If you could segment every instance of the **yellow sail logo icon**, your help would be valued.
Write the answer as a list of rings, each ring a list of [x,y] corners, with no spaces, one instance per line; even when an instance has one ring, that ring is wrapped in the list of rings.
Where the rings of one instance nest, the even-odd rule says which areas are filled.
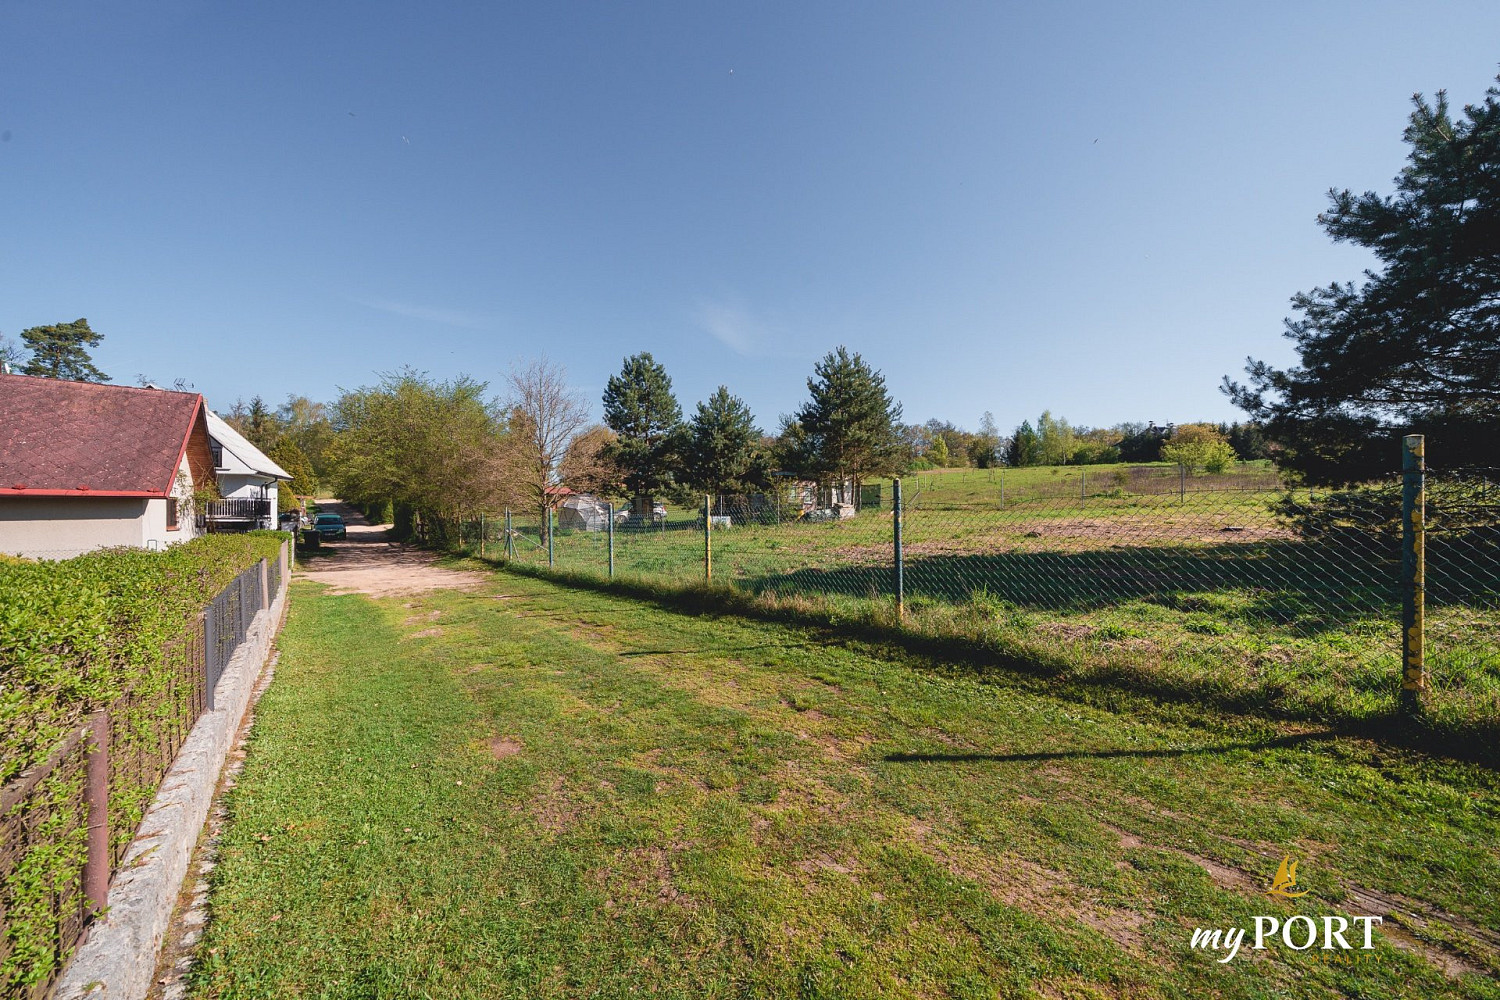
[[[1288,898],[1296,898],[1307,895],[1310,890],[1298,891],[1293,891],[1296,887],[1296,871],[1298,863],[1286,855],[1282,859],[1270,886],[1266,891],[1266,895]]]

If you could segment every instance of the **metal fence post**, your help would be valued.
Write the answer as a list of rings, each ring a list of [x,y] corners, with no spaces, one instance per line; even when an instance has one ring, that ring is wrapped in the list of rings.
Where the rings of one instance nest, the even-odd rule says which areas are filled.
[[[205,619],[205,638],[204,677],[205,691],[204,700],[206,712],[215,711],[215,691],[217,676],[216,663],[219,655],[218,640],[218,610],[217,605],[218,595],[210,603]]]
[[[896,614],[898,621],[904,617],[904,560],[902,530],[903,508],[901,482],[900,478],[893,478],[892,483],[893,509],[893,543],[894,553],[893,570]]]
[[[259,572],[261,601],[259,610],[269,607],[270,603],[269,574],[269,568],[267,560],[263,558],[259,562]]]
[[[1401,705],[1404,712],[1413,713],[1420,708],[1420,694],[1428,685],[1424,644],[1425,610],[1425,441],[1423,435],[1415,434],[1403,437],[1402,544],[1401,580],[1402,590],[1402,662]]]
[[[86,857],[83,872],[83,893],[90,915],[97,915],[107,907],[110,868],[108,798],[109,752],[109,730],[107,714],[100,709],[89,717],[90,743],[85,763]]]
[[[1185,503],[1185,499],[1187,475],[1187,468],[1185,464],[1179,463],[1180,497],[1180,502]]]
[[[711,529],[712,520],[711,509],[711,499],[710,495],[705,495],[703,508],[704,512],[704,549],[705,583],[712,583],[712,562]]]
[[[486,524],[485,514],[481,510],[480,519],[479,556],[482,560],[485,556]]]
[[[512,528],[512,517],[510,509],[506,508],[504,513],[505,537],[505,550],[507,562],[514,562],[514,540]]]
[[[612,501],[606,504],[607,511],[608,572],[609,579],[613,579],[615,574],[615,513]]]
[[[546,512],[547,545],[548,563],[549,569],[554,568],[555,564],[554,539],[555,531],[555,524],[554,511],[552,507],[548,506]]]
[[[1081,504],[1086,502],[1086,470],[1080,467],[1080,500]]]
[[[1000,505],[1003,509],[1005,502],[1004,468],[1004,467],[1002,466],[999,471],[999,481]]]

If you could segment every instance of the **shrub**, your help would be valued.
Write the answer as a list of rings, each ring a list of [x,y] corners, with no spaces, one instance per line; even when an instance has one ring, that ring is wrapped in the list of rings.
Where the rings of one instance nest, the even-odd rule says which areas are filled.
[[[275,558],[286,535],[275,531],[206,536],[163,551],[106,550],[58,562],[0,560],[0,785],[47,758],[69,731],[99,706],[109,707],[112,733],[108,820],[112,848],[131,838],[154,794],[160,770],[135,765],[172,747],[194,720],[191,686],[181,683],[198,612],[240,572],[261,558]],[[19,821],[30,831],[24,852],[0,881],[0,930],[10,947],[0,966],[0,996],[27,995],[66,959],[67,933],[85,853],[85,825],[81,795],[82,773],[75,750],[72,764],[47,774],[18,808],[32,810]]]
[[[281,541],[289,536],[274,531],[205,536],[159,552],[134,549],[106,550],[56,562],[5,562],[0,569],[0,695],[0,784],[45,757],[57,740],[90,711],[132,691],[161,666],[165,646],[188,635],[194,617],[237,574],[261,558],[275,558]]]

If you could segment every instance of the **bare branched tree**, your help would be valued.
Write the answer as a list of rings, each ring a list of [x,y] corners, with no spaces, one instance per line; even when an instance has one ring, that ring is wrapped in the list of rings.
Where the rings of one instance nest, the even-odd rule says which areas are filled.
[[[510,416],[510,444],[515,486],[527,502],[542,513],[544,524],[551,489],[561,485],[562,463],[569,445],[588,420],[588,411],[582,395],[568,388],[565,368],[543,357],[512,368],[507,377],[509,392],[507,406]]]

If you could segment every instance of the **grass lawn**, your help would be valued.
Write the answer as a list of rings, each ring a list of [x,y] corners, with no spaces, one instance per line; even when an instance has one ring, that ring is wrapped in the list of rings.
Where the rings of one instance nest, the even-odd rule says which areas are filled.
[[[1324,997],[1498,997],[1500,891],[1500,774],[1319,733],[1118,697],[1112,710],[1057,697],[1033,677],[970,679],[933,663],[804,628],[677,613],[624,598],[498,572],[482,590],[375,601],[296,582],[275,682],[262,700],[213,879],[212,916],[194,986],[200,997]],[[1252,915],[1379,913],[1396,905],[1367,960],[1339,965],[1281,947],[1220,962],[1187,944],[1194,927],[1250,926]],[[1286,903],[1261,894],[1287,852],[1309,897]]]
[[[1272,511],[1280,493],[1230,490],[1203,493],[1039,498],[988,507],[913,506],[903,518],[907,628],[924,634],[954,636],[1072,673],[1131,673],[1141,685],[1196,692],[1203,698],[1261,704],[1277,712],[1310,719],[1380,724],[1397,710],[1401,672],[1399,542],[1393,536],[1335,535],[1311,540],[1297,537]],[[830,523],[739,524],[713,534],[713,581],[756,595],[824,603],[845,617],[893,618],[893,524],[888,510]],[[1500,735],[1500,564],[1493,550],[1444,547],[1435,535],[1428,554],[1427,662],[1433,685],[1424,700],[1428,726],[1448,737],[1492,739]],[[691,512],[672,509],[666,530],[615,532],[615,576],[670,587],[698,584],[704,577],[704,537]],[[610,566],[606,533],[559,530],[553,542],[556,568],[604,579]],[[517,517],[516,559],[521,564],[544,568],[548,560],[536,516]],[[975,480],[948,490],[980,489],[988,469],[939,474],[938,478]],[[1047,470],[1008,470],[1045,481]],[[487,554],[504,553],[497,541]]]

